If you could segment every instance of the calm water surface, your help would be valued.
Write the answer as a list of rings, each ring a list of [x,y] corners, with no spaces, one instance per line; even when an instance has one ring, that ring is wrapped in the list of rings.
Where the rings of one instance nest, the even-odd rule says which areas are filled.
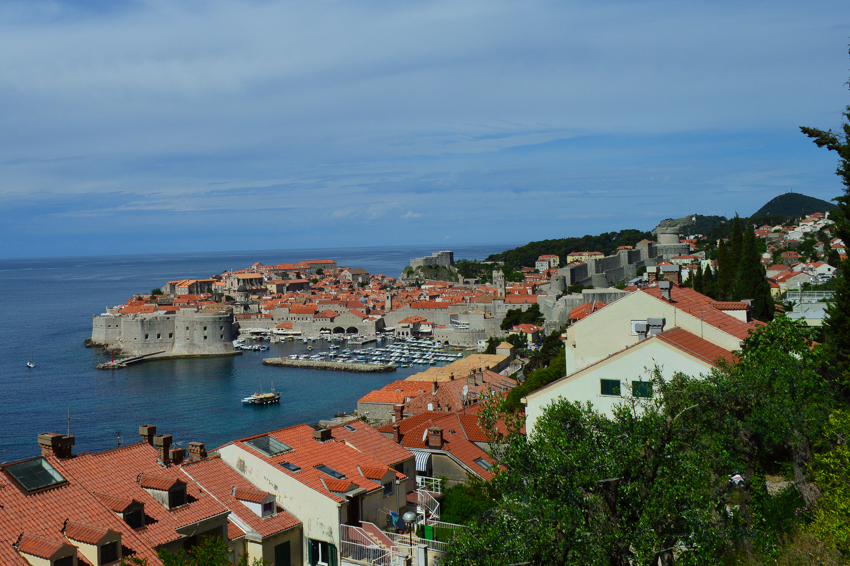
[[[430,255],[436,247],[395,247],[328,250],[295,250],[69,258],[0,260],[0,283],[4,292],[2,313],[4,317],[0,340],[0,463],[38,455],[37,434],[44,432],[67,433],[69,407],[71,433],[76,436],[75,452],[103,450],[117,446],[119,435],[124,443],[136,443],[139,424],[156,424],[160,433],[173,435],[176,446],[186,447],[189,441],[203,441],[211,449],[232,439],[305,422],[310,423],[356,409],[356,400],[369,391],[427,368],[419,366],[382,374],[360,374],[263,366],[262,359],[307,350],[302,342],[274,344],[269,352],[248,353],[237,357],[147,362],[116,371],[95,371],[94,366],[108,358],[97,349],[84,348],[84,340],[91,335],[92,315],[104,312],[105,307],[124,303],[134,292],[149,292],[169,280],[206,277],[225,270],[246,268],[257,261],[267,264],[326,258],[336,260],[340,266],[365,268],[370,272],[397,277],[412,257]],[[242,406],[240,399],[262,388],[267,392],[271,379],[282,396],[280,405],[262,407]],[[509,244],[453,246],[456,258],[479,259],[514,246]],[[37,368],[29,370],[25,364],[31,357]]]

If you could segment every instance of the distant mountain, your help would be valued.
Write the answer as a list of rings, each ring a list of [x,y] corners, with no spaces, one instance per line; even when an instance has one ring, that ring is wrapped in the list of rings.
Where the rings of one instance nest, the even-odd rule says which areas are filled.
[[[797,193],[789,192],[774,198],[756,212],[752,217],[798,217],[817,212],[823,212],[830,211],[836,208],[836,205],[827,201]]]

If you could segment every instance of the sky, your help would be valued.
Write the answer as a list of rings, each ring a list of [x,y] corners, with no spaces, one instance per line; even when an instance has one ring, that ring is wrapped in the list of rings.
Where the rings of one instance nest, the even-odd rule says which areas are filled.
[[[524,242],[630,228],[652,229],[660,220],[694,214],[750,215],[770,199],[791,190],[827,200],[841,193],[834,154],[817,148],[798,127],[838,128],[848,102],[850,15],[845,1],[790,1],[453,0],[441,1],[107,0],[1,0],[0,13],[0,258],[428,244],[451,250],[451,243]]]

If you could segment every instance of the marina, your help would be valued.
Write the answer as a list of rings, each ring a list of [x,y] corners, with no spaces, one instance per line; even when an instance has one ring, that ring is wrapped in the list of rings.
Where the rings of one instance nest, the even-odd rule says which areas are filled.
[[[412,256],[427,254],[430,247],[403,246],[380,248],[247,252],[201,253],[8,260],[0,261],[0,281],[8,288],[24,290],[20,300],[12,301],[7,312],[8,322],[24,344],[50,344],[49,348],[32,352],[35,369],[27,368],[31,349],[11,339],[0,342],[0,350],[9,363],[0,381],[6,394],[3,409],[6,436],[0,450],[0,461],[13,461],[32,456],[37,435],[46,431],[65,432],[68,428],[67,410],[71,408],[71,433],[77,435],[78,451],[98,451],[133,442],[140,424],[151,423],[181,439],[204,441],[212,448],[230,440],[301,423],[314,423],[340,412],[351,412],[365,393],[434,366],[399,361],[394,372],[361,373],[263,365],[263,358],[311,355],[346,350],[366,350],[396,343],[387,340],[355,346],[349,341],[316,340],[305,345],[302,337],[277,336],[277,340],[245,340],[250,344],[269,344],[269,350],[240,350],[243,355],[211,358],[156,359],[131,365],[118,371],[96,370],[94,366],[111,361],[111,356],[98,348],[83,348],[86,338],[91,337],[91,315],[105,311],[103,306],[121,304],[131,294],[160,286],[162,282],[177,277],[219,272],[227,266],[329,255],[345,265],[361,265],[373,272],[398,273]],[[267,386],[272,378],[281,394],[279,403],[250,409],[239,401],[256,390],[260,381]],[[481,258],[505,248],[504,244],[483,246],[455,246],[464,257]],[[50,390],[52,402],[46,405],[43,396],[31,395],[32,390]]]

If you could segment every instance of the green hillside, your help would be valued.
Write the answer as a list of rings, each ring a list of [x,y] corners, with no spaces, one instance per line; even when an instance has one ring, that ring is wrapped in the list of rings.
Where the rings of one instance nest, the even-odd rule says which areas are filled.
[[[545,254],[554,254],[559,256],[563,266],[567,254],[576,251],[598,251],[609,255],[620,246],[633,246],[642,239],[652,239],[652,234],[633,229],[627,229],[617,232],[603,233],[599,235],[586,235],[580,238],[575,237],[533,242],[523,246],[497,254],[493,254],[488,257],[487,261],[503,261],[509,268],[533,267],[538,257]]]
[[[776,197],[767,203],[752,216],[755,217],[798,217],[817,212],[823,212],[830,211],[836,208],[836,205],[827,201],[797,193],[790,192]]]

